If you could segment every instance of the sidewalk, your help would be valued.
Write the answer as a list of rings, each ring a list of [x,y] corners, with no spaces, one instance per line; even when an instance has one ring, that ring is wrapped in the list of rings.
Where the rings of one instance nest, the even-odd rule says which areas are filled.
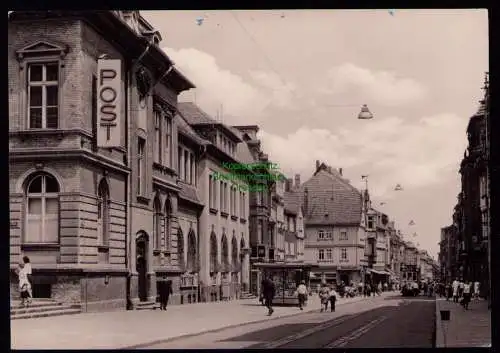
[[[453,347],[484,347],[489,344],[491,345],[491,312],[487,307],[487,301],[471,302],[467,311],[459,304],[447,301],[443,298],[436,298],[436,348]],[[450,310],[450,320],[442,322],[440,315],[440,310]]]
[[[11,349],[120,349],[183,336],[190,336],[209,331],[215,331],[244,324],[270,320],[319,310],[320,304],[317,296],[310,296],[307,305],[302,312],[296,307],[275,307],[275,312],[271,317],[267,316],[266,308],[259,304],[258,299],[241,300],[226,302],[202,303],[173,306],[169,307],[167,311],[153,310],[131,311],[121,311],[97,313],[87,313],[74,315],[20,320],[11,320]],[[345,305],[361,301],[372,300],[379,297],[366,298],[358,297],[347,299],[339,299],[337,305]],[[381,296],[394,295],[394,292],[388,292]]]

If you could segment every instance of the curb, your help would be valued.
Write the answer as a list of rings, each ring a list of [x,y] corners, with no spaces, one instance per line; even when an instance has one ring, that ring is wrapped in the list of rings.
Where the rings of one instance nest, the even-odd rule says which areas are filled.
[[[318,309],[317,308],[307,311],[303,311],[295,313],[288,315],[272,317],[272,318],[253,320],[255,321],[249,321],[233,325],[229,325],[213,329],[206,330],[194,333],[191,333],[169,338],[146,342],[130,346],[121,347],[117,349],[143,349],[147,346],[171,342],[177,340],[189,338],[204,334],[212,333],[216,333],[230,328],[234,328],[241,327],[247,325],[259,323],[272,321],[285,318],[298,316],[311,313]],[[344,305],[356,303],[361,301],[366,298],[363,297],[358,300],[339,303],[336,305]]]

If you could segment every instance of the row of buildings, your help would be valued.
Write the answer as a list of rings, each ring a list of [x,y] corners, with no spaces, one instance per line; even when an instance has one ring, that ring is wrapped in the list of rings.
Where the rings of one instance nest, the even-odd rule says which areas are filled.
[[[430,277],[428,255],[404,240],[386,215],[372,208],[368,190],[358,191],[343,176],[341,171],[317,160],[314,175],[302,184],[298,174],[292,181],[281,174],[261,148],[257,126],[230,126],[216,120],[192,102],[178,102],[178,95],[196,86],[177,69],[166,53],[159,46],[162,36],[136,11],[57,11],[27,12],[17,11],[9,15],[8,38],[9,112],[10,251],[11,293],[16,291],[16,268],[21,256],[28,255],[32,262],[34,296],[68,302],[79,302],[86,311],[152,305],[157,297],[157,282],[166,278],[172,281],[173,291],[171,302],[176,304],[233,299],[260,290],[261,273],[256,263],[280,263],[315,264],[311,281],[352,282],[374,277],[384,281]]]
[[[489,134],[489,86],[487,77],[484,86],[485,94],[484,98],[480,103],[479,111],[470,118],[467,128],[468,145],[460,165],[461,183],[461,190],[457,198],[457,203],[453,211],[453,223],[441,229],[441,235],[439,259],[441,271],[441,278],[445,281],[452,281],[457,278],[481,283],[481,291],[486,294],[490,287],[491,262],[489,246],[490,234],[490,196],[488,163],[490,139]]]

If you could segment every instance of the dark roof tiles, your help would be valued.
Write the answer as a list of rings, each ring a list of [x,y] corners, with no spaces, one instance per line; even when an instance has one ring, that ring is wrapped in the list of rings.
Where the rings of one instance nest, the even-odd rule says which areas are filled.
[[[360,224],[362,215],[362,199],[360,191],[355,188],[339,175],[331,173],[324,169],[320,169],[313,176],[301,186],[302,194],[306,187],[308,190],[308,209],[306,213],[306,222],[310,224]]]

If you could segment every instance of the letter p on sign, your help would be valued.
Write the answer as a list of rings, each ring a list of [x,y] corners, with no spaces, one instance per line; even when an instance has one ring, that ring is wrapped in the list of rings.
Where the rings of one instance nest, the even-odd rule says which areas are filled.
[[[122,91],[121,68],[121,60],[115,60],[99,59],[98,64],[97,93],[97,141],[99,147],[117,147],[121,146],[121,109],[122,105],[121,96]]]

